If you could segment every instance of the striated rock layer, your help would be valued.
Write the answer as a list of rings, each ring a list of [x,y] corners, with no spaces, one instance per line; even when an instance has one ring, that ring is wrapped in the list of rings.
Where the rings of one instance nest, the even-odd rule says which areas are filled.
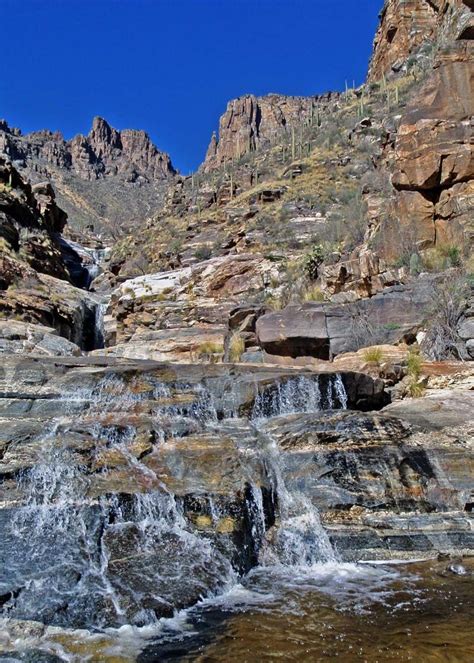
[[[343,560],[429,558],[442,553],[472,553],[472,392],[432,395],[430,406],[435,415],[427,423],[422,400],[407,408],[362,412],[358,409],[380,408],[387,401],[382,382],[350,371],[338,374],[227,365],[187,366],[98,358],[11,359],[3,362],[0,373],[0,519],[3,535],[0,540],[2,602],[11,617],[70,627],[144,625],[220,590],[258,564],[273,561],[287,566],[339,559]]]

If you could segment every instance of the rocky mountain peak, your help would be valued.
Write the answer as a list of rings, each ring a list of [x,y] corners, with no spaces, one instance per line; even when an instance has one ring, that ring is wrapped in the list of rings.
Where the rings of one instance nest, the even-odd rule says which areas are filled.
[[[108,155],[113,148],[120,150],[122,147],[120,139],[120,132],[110,126],[105,119],[97,116],[93,120],[92,128],[87,137],[89,143],[98,157]]]
[[[167,183],[176,173],[168,154],[159,150],[144,131],[127,129],[120,131],[112,127],[104,118],[98,116],[93,119],[92,127],[87,135],[79,134],[67,141],[59,131],[42,130],[23,135],[16,129],[11,129],[5,120],[0,121],[0,152],[21,171],[24,176],[32,182],[51,181],[57,193],[60,205],[66,210],[74,226],[81,228],[93,224],[101,233],[106,228],[128,223],[137,218],[142,218],[160,206]],[[140,196],[134,195],[134,191],[139,186]]]

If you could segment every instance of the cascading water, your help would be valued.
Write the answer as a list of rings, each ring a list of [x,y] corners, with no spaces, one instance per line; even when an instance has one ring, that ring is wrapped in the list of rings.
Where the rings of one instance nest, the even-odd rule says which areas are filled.
[[[108,304],[108,299],[101,301],[97,304],[95,308],[94,325],[94,349],[103,349],[105,340],[104,323],[104,319]]]
[[[283,384],[279,383],[257,393],[251,417],[254,420],[288,414],[310,412],[316,412],[338,408],[346,409],[347,405],[347,397],[341,377],[338,373],[336,376],[329,375],[324,377],[325,379],[300,376],[286,380]]]
[[[257,394],[252,414],[252,418],[256,433],[261,442],[262,456],[272,483],[272,491],[277,497],[278,502],[279,520],[273,534],[271,545],[262,545],[260,562],[264,564],[278,563],[291,566],[311,565],[323,561],[337,561],[337,556],[321,523],[318,510],[302,492],[289,490],[286,485],[282,470],[282,456],[277,443],[265,426],[268,418],[299,413],[316,413],[322,410],[336,409],[347,409],[347,396],[341,377],[338,373],[334,376],[327,376],[322,386],[319,378],[309,378],[305,376],[293,378]]]
[[[69,270],[73,282],[77,287],[88,290],[94,280],[102,272],[102,264],[107,258],[111,248],[92,249],[71,240],[66,240],[63,236],[58,236],[57,240],[60,247],[63,259]]]
[[[18,551],[0,581],[5,616],[26,619],[37,619],[57,625],[99,627],[129,623],[144,625],[211,594],[220,593],[237,581],[237,573],[254,565],[306,565],[336,559],[315,507],[301,492],[287,487],[279,444],[268,429],[269,419],[304,412],[318,412],[329,407],[346,408],[347,400],[340,376],[290,378],[282,384],[268,385],[257,394],[249,423],[237,418],[221,418],[212,391],[201,384],[168,383],[156,382],[152,390],[143,387],[138,377],[127,381],[111,373],[95,384],[64,394],[60,415],[51,421],[39,442],[42,459],[20,474],[17,481],[23,504],[15,510],[8,533],[8,549]],[[240,507],[222,493],[226,478],[217,482],[216,497],[198,492],[191,497],[174,486],[158,459],[153,462],[153,448],[167,447],[167,440],[183,441],[185,452],[190,440],[205,441],[211,451],[213,435],[233,434],[238,450],[239,464],[247,485],[244,503]],[[135,413],[148,411],[154,440],[150,444],[137,427]],[[172,464],[177,480],[188,472],[182,457],[173,451]],[[236,528],[233,524],[238,514],[242,524]],[[215,530],[206,529],[208,521]]]

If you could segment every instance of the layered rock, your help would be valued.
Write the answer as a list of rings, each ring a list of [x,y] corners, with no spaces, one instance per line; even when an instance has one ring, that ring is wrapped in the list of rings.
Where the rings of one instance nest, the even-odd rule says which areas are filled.
[[[189,366],[86,358],[25,359],[12,357],[3,362],[0,374],[0,506],[2,569],[2,600],[12,617],[71,627],[146,624],[224,588],[226,581],[249,570],[269,555],[291,566],[291,538],[316,556],[325,536],[343,560],[431,557],[441,552],[472,552],[470,417],[473,393],[458,391],[448,404],[433,394],[431,407],[437,411],[437,418],[419,428],[423,404],[405,411],[360,412],[343,408],[379,408],[387,401],[381,381],[350,372],[339,374],[226,365]],[[317,521],[320,513],[327,534]],[[58,563],[51,568],[51,555]]]
[[[433,38],[435,34],[437,25],[437,8],[434,3],[427,0],[386,0],[380,14],[380,23],[374,40],[373,53],[370,65],[368,77],[370,81],[377,81],[393,67],[400,67],[411,53],[417,49],[424,42]]]
[[[174,271],[152,274],[125,281],[113,293],[109,314],[116,319],[116,329],[106,326],[107,352],[119,356],[177,361],[196,361],[222,358],[229,313],[236,306],[261,290],[264,278],[269,279],[277,273],[273,264],[260,254],[242,254],[216,258]]]
[[[330,264],[326,263],[321,266],[320,273],[321,284],[325,292],[331,294],[333,302],[338,298],[333,295],[340,295],[339,299],[348,301],[362,297],[370,297],[387,287],[401,284],[404,279],[404,272],[400,269],[390,269],[378,254],[363,246],[354,252],[347,260],[340,259]]]
[[[76,344],[59,335],[56,329],[36,324],[27,323],[20,321],[11,319],[7,321],[0,320],[0,354],[7,355],[18,354],[22,355],[71,356],[76,356],[81,355],[81,350]]]
[[[137,130],[127,130],[119,131],[113,128],[102,117],[95,117],[89,135],[78,135],[66,141],[60,132],[42,131],[30,133],[23,136],[16,130],[9,129],[5,122],[2,129],[2,151],[14,161],[35,162],[35,160],[71,171],[82,179],[89,180],[102,179],[122,173],[128,174],[131,183],[141,178],[146,181],[164,179],[173,175],[175,171],[167,154],[159,151],[153,144],[146,132]]]
[[[26,263],[31,268],[61,278],[68,278],[68,273],[63,263],[56,239],[57,233],[61,232],[66,222],[66,214],[56,205],[54,192],[48,183],[39,184],[31,187],[12,166],[0,158],[0,216],[1,258],[3,262],[2,279],[4,287],[10,285],[15,274],[20,268],[19,262]]]
[[[18,338],[7,334],[7,347],[16,352],[22,347],[31,351],[50,352],[56,347],[58,354],[75,354],[76,345],[91,350],[94,346],[96,298],[71,285],[71,273],[64,259],[60,243],[60,234],[66,222],[66,214],[56,205],[54,192],[49,182],[31,186],[23,179],[14,167],[0,159],[0,304],[0,316],[16,327],[14,321],[33,324],[18,332]],[[51,328],[70,341],[71,345],[51,339]],[[9,341],[37,338],[31,343],[9,345]],[[36,325],[44,326],[42,332]],[[44,344],[44,351],[39,347]]]
[[[396,137],[393,184],[397,190],[396,209],[404,233],[412,232],[417,243],[422,246],[449,244],[462,246],[465,240],[470,244],[474,237],[473,215],[474,203],[474,161],[472,149],[473,83],[473,43],[465,40],[459,42],[447,52],[440,56],[433,72],[402,118]]]

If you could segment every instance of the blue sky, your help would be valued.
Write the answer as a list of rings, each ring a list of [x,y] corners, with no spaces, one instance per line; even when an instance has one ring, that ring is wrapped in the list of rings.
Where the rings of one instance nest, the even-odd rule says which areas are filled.
[[[93,116],[101,115],[117,128],[139,128],[147,131],[159,148],[169,152],[175,165],[185,173],[196,168],[203,159],[209,139],[228,100],[248,92],[260,95],[271,92],[299,95],[307,95],[344,88],[345,82],[360,84],[364,80],[382,0],[0,0],[2,35],[2,55],[0,67],[0,116],[25,132],[43,128],[62,131],[66,137],[88,132]]]

